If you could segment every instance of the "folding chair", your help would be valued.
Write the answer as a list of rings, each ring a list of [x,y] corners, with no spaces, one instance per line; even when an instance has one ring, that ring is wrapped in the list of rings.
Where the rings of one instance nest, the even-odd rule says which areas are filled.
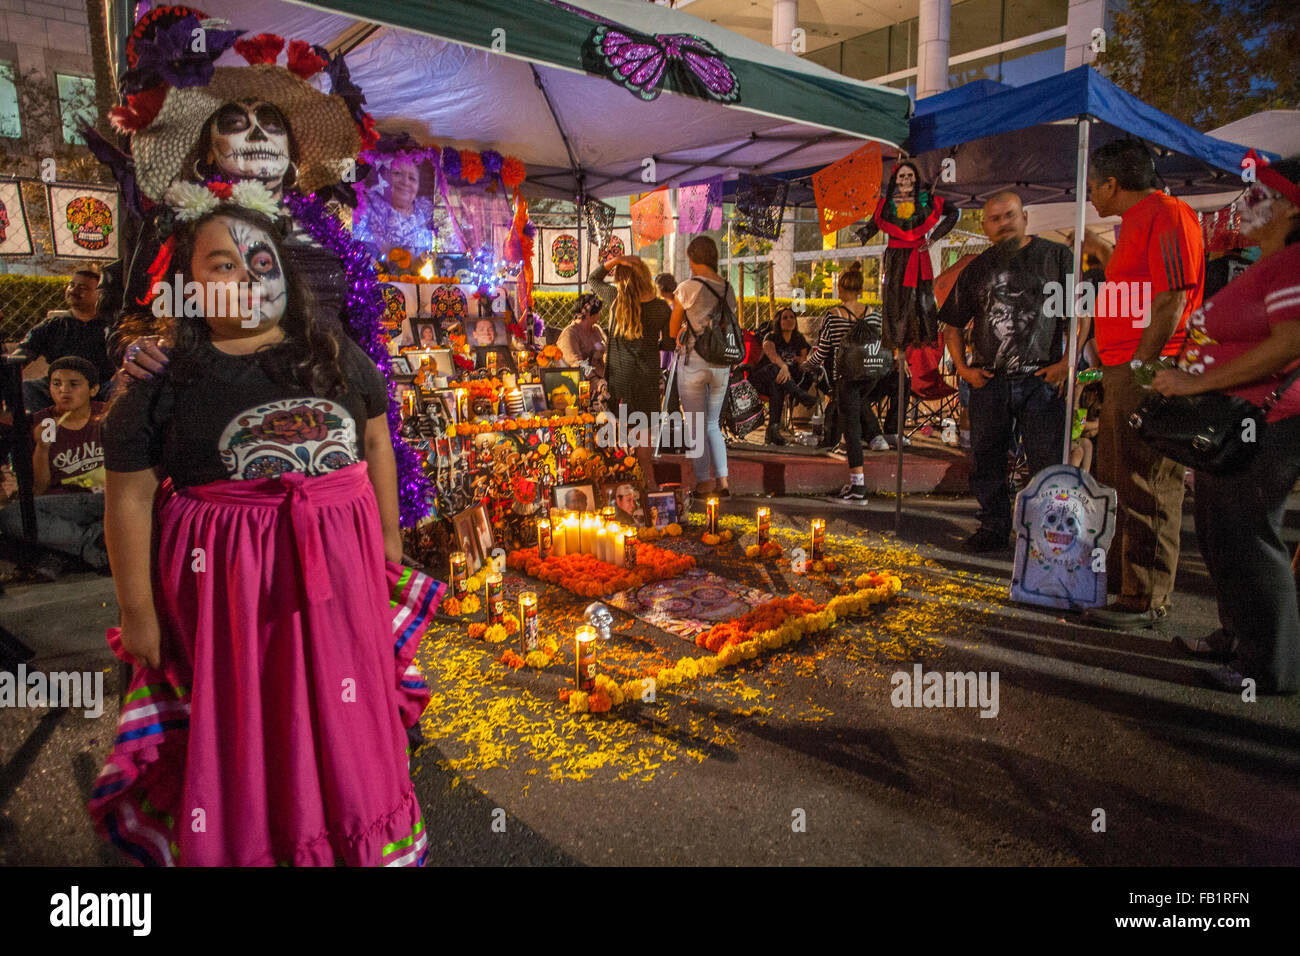
[[[941,338],[937,343],[912,347],[907,352],[907,364],[911,379],[907,416],[904,420],[905,433],[910,436],[927,425],[933,428],[940,428],[944,418],[957,418],[960,406],[957,386],[946,377],[944,369],[944,345]]]

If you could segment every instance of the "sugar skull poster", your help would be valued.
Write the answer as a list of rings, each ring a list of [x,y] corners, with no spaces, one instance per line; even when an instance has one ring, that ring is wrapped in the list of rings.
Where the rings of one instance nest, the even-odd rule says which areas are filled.
[[[1039,472],[1017,496],[1014,521],[1017,539],[1010,598],[1030,604],[1074,610],[1105,605],[1106,601],[1106,552],[1114,536],[1117,505],[1116,491],[1097,482],[1090,474],[1068,465],[1056,465]]]
[[[13,256],[24,256],[33,254],[28,224],[21,191],[21,185],[17,182],[0,182],[0,255]]]
[[[117,211],[117,196],[115,190],[86,186],[69,187],[61,186],[48,186],[49,204],[51,212],[55,255],[69,258],[118,259]]]

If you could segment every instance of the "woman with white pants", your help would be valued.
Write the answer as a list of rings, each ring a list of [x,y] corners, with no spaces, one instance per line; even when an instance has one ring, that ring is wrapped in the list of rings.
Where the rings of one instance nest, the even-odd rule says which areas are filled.
[[[680,335],[676,376],[684,418],[686,441],[695,476],[694,494],[728,497],[726,448],[719,421],[730,378],[730,366],[709,364],[694,348],[696,336],[704,330],[720,299],[725,301],[734,314],[739,315],[736,298],[728,283],[717,273],[718,251],[716,243],[707,236],[698,236],[686,246],[691,277],[677,286],[675,303],[670,322],[670,332],[675,338]],[[680,336],[684,324],[687,332]]]

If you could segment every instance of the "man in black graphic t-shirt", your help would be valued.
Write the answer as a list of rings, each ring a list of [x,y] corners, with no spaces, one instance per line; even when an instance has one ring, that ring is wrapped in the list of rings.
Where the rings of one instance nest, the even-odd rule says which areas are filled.
[[[981,526],[966,545],[978,553],[1006,549],[1012,528],[1007,456],[1017,424],[1029,461],[1031,475],[1062,460],[1066,411],[1061,384],[1067,375],[1065,341],[1068,319],[1045,311],[1052,283],[1058,284],[1056,303],[1066,294],[1072,254],[1067,246],[1026,235],[1027,217],[1016,194],[1007,190],[989,198],[984,207],[983,229],[995,245],[970,262],[961,272],[940,313],[944,338],[959,375],[971,385],[970,411],[973,460],[971,489],[981,506]],[[963,332],[969,325],[971,360],[967,363]]]

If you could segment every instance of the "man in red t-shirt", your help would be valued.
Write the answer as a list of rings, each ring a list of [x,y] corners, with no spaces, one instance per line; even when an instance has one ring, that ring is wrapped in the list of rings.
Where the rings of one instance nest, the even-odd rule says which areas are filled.
[[[1153,452],[1128,425],[1128,419],[1149,392],[1136,381],[1134,370],[1163,356],[1176,356],[1183,346],[1188,316],[1201,305],[1204,285],[1204,248],[1197,216],[1186,204],[1157,190],[1154,161],[1139,141],[1121,140],[1105,145],[1091,154],[1088,178],[1089,198],[1100,216],[1122,216],[1118,241],[1106,268],[1106,281],[1096,294],[1095,337],[1103,368],[1104,399],[1100,416],[1095,477],[1118,491],[1117,532],[1107,557],[1108,591],[1117,598],[1105,608],[1085,612],[1086,623],[1122,629],[1150,627],[1167,617],[1177,568],[1184,490],[1184,467]]]

